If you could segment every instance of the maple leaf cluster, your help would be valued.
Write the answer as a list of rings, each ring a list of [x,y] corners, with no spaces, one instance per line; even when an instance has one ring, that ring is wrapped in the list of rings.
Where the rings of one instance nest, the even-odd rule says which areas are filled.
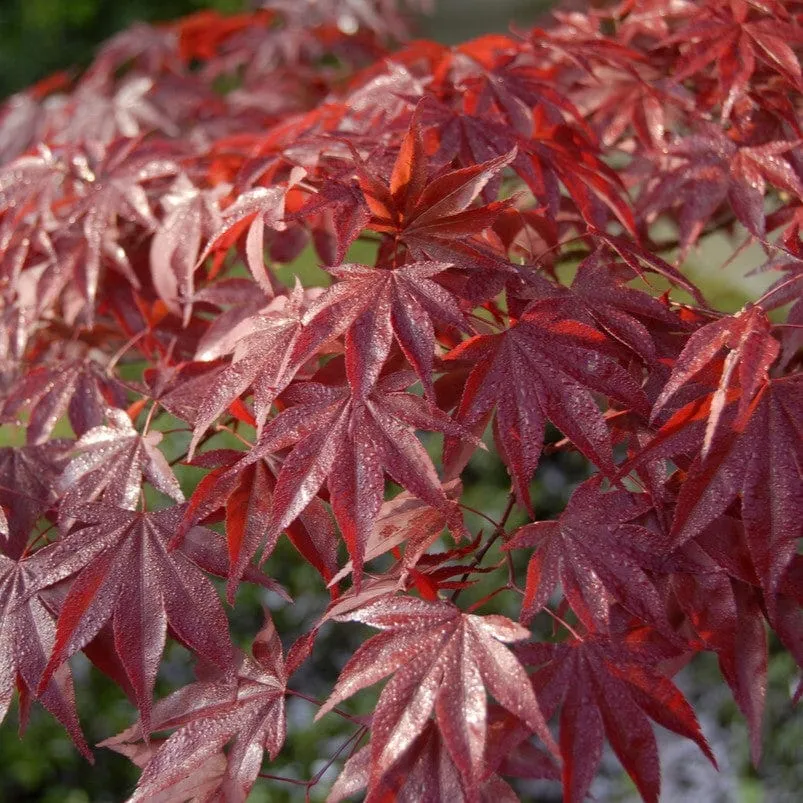
[[[583,13],[556,13],[551,25],[449,46],[406,38],[402,6],[390,0],[274,1],[239,17],[206,12],[163,26],[138,25],[106,42],[83,75],[56,75],[0,105],[0,414],[10,437],[0,451],[0,715],[18,691],[22,724],[34,699],[47,707],[91,760],[76,713],[68,659],[80,651],[117,682],[140,711],[135,726],[103,742],[144,768],[132,801],[243,800],[285,742],[285,701],[305,692],[294,676],[313,652],[320,631],[358,622],[378,630],[349,659],[318,715],[342,716],[353,730],[330,801],[364,793],[368,801],[514,801],[516,778],[561,782],[567,802],[586,799],[607,740],[646,801],[658,801],[661,774],[652,721],[692,741],[716,764],[696,717],[671,677],[698,653],[712,653],[749,727],[753,760],[759,761],[769,632],[803,665],[803,249],[802,4],[792,0],[627,0]],[[264,566],[282,537],[316,570],[330,606],[283,643],[269,615],[247,654],[232,644],[227,613],[242,582],[262,586],[284,605],[295,604]],[[686,255],[714,231],[759,244],[756,270],[780,274],[767,293],[735,314],[716,310],[682,270]],[[510,473],[509,505],[478,534],[468,527],[460,477],[479,449],[495,450]],[[543,519],[530,490],[545,450],[580,452],[591,472],[556,519]],[[154,684],[169,639],[197,656],[197,681],[155,702]],[[355,718],[336,705],[384,680],[373,715]],[[316,287],[302,285],[297,267],[311,256],[323,269]],[[471,597],[480,576],[493,593]],[[226,578],[226,602],[211,577]]]

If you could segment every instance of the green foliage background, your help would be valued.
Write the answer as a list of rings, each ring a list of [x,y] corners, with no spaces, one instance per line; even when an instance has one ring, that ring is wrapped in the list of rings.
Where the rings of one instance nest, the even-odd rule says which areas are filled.
[[[246,5],[242,0],[0,0],[0,99],[56,70],[87,65],[97,44],[135,21],[169,20],[207,7],[233,13]],[[786,655],[771,668],[767,720],[775,725],[767,736],[765,759],[758,773],[748,765],[746,730],[712,660],[696,662],[685,676],[685,690],[702,715],[704,732],[715,729],[720,740],[714,749],[728,753],[732,783],[712,788],[705,801],[753,803],[794,803],[803,781],[799,751],[803,741],[803,723],[787,703],[795,669]],[[35,704],[25,740],[19,741],[14,730],[15,710],[0,730],[0,801],[19,803],[114,803],[124,799],[133,787],[139,772],[128,760],[108,750],[97,750],[95,767],[87,766],[56,722]],[[255,589],[243,588],[231,621],[235,639],[245,645],[261,624],[261,605],[270,607],[280,633],[287,634],[289,644],[326,605],[326,596],[309,593],[321,585],[315,573],[301,562],[287,543],[281,543],[266,567],[299,601],[292,607]],[[436,15],[422,22],[422,34],[447,42],[458,42],[479,34],[506,29],[509,19],[525,25],[552,4],[547,0],[440,0]],[[312,726],[314,707],[294,698],[288,706],[289,742],[270,772],[301,779],[313,776],[351,732],[333,715]],[[73,660],[80,717],[91,745],[131,725],[135,711],[118,689],[80,655]],[[293,685],[316,697],[326,698],[340,668],[367,633],[341,626],[325,630],[312,658]],[[585,462],[576,455],[562,454],[543,460],[533,484],[533,497],[542,518],[562,510],[575,484],[585,478]],[[505,470],[495,455],[478,453],[465,473],[466,503],[495,516],[503,510],[509,485]],[[700,282],[722,309],[737,309],[754,292],[741,281],[741,266],[733,265],[731,271]],[[156,693],[163,695],[192,680],[191,661],[179,646],[169,648]],[[303,800],[303,788],[266,783],[253,791],[252,803],[283,803]],[[602,801],[633,800],[633,788],[613,764],[596,797]],[[522,800],[540,803],[559,799],[555,792],[536,786],[522,789]],[[371,711],[372,695],[363,693],[351,707],[357,714]],[[667,803],[704,799],[691,789],[688,796],[665,795]],[[315,270],[308,254],[294,267],[310,276]],[[500,612],[517,615],[504,596],[496,598]],[[19,433],[0,431],[0,446],[10,443]],[[328,782],[315,789],[312,800],[322,800]],[[183,478],[185,492],[193,489],[191,469]],[[464,597],[468,600],[485,594],[482,585]],[[711,264],[704,249],[694,262]],[[476,532],[484,523],[477,517],[468,522]],[[668,776],[664,788],[683,789]],[[176,454],[186,445],[174,442]],[[691,757],[691,764],[702,764],[698,756]],[[166,419],[159,428],[172,426]]]

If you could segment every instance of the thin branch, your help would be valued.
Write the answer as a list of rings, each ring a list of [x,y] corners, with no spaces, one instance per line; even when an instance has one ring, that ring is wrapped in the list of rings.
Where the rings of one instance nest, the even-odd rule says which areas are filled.
[[[366,726],[361,726],[349,737],[344,741],[321,769],[311,778],[307,780],[301,780],[297,779],[265,772],[259,772],[258,777],[264,779],[287,783],[292,785],[305,787],[306,791],[305,799],[309,800],[310,790],[319,783],[326,772],[332,765],[352,743],[356,744],[360,741],[367,731]]]
[[[310,781],[306,781],[283,776],[276,775],[268,773],[260,772],[258,775],[259,778],[271,780],[288,783],[294,785],[307,787]]]
[[[360,739],[368,729],[362,726],[345,741],[340,746],[324,767],[322,767],[319,771],[307,784],[311,787],[318,783],[328,769],[351,744],[353,742]]]

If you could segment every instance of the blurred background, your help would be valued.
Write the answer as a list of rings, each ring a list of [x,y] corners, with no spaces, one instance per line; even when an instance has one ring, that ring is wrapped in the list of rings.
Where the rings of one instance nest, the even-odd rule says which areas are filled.
[[[0,97],[4,97],[57,70],[75,66],[86,66],[91,60],[95,47],[106,38],[138,21],[156,22],[169,20],[200,10],[210,8],[232,13],[249,6],[247,0],[0,0]],[[507,30],[510,20],[522,24],[530,23],[554,4],[549,0],[435,0],[435,14],[421,20],[419,29],[422,34],[446,43],[459,42],[482,33]]]
[[[797,803],[803,788],[803,721],[788,703],[797,674],[789,656],[777,653],[771,667],[767,704],[765,755],[759,771],[750,766],[746,728],[710,655],[696,661],[676,679],[693,704],[721,766],[716,774],[690,742],[659,732],[664,783],[662,803]],[[169,20],[207,7],[234,13],[246,4],[239,0],[0,0],[0,99],[60,69],[87,65],[98,43],[134,22]],[[78,755],[60,727],[38,706],[34,706],[26,737],[20,741],[15,731],[16,711],[12,711],[0,731],[0,800],[12,803],[113,803],[124,800],[133,788],[139,771],[126,759],[107,750],[97,750],[95,767],[89,767]],[[279,578],[298,601],[292,607],[252,589],[243,589],[231,621],[235,638],[245,645],[261,625],[261,604],[268,603],[279,629],[291,642],[326,605],[325,594],[317,598],[308,589],[321,587],[312,571],[299,563],[292,548],[282,543],[268,563],[268,571]],[[435,15],[420,21],[420,34],[449,44],[484,33],[507,30],[509,23],[531,24],[553,4],[547,0],[437,0]],[[288,708],[289,737],[285,749],[269,771],[302,780],[317,774],[350,732],[332,715],[313,726],[314,706],[292,698]],[[134,709],[116,687],[79,655],[73,662],[80,715],[90,745],[118,732],[133,723]],[[326,629],[312,659],[297,678],[298,687],[315,696],[326,698],[341,667],[368,632],[342,627]],[[543,519],[557,514],[586,473],[585,461],[573,454],[556,454],[544,459],[533,482],[533,498]],[[494,517],[502,513],[509,485],[505,469],[493,454],[477,454],[465,473],[466,502]],[[754,291],[741,280],[745,260],[733,264],[728,272],[701,280],[710,298],[723,309],[738,309]],[[593,790],[596,801],[631,803],[639,798],[609,750]],[[188,655],[175,645],[168,649],[157,692],[160,696],[193,679]],[[303,801],[303,787],[259,783],[248,801],[263,803]],[[527,803],[558,803],[560,796],[554,785],[519,783],[520,798]],[[729,247],[724,242],[709,244],[696,255],[692,273],[700,274],[712,255]],[[334,765],[313,792],[312,800],[322,800],[340,766]],[[374,698],[363,692],[352,707],[356,714],[370,712]],[[500,612],[516,617],[513,600],[498,597]],[[470,523],[476,532],[482,525],[479,519]]]

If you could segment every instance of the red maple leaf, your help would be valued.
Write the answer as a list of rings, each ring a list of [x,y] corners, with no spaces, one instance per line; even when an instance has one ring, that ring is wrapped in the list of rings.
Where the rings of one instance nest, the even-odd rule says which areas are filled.
[[[231,450],[217,450],[199,455],[192,464],[214,468],[198,485],[185,511],[181,529],[172,543],[182,543],[188,526],[207,518],[221,508],[225,509],[226,535],[229,559],[227,593],[228,600],[232,605],[237,587],[243,576],[250,580],[250,563],[265,538],[265,531],[271,515],[276,480],[281,464],[276,458],[269,457],[250,462],[243,468],[238,462],[245,459],[242,452]],[[332,581],[337,565],[337,540],[331,517],[321,499],[313,498],[305,509],[286,529],[288,537],[296,548],[318,571],[327,582]],[[278,531],[264,546],[262,561],[270,556],[278,539]]]
[[[65,223],[73,229],[59,229],[58,235],[67,234],[66,247],[61,250],[57,239],[55,246],[57,252],[71,254],[80,261],[73,269],[78,291],[88,306],[86,313],[90,320],[100,280],[101,264],[104,253],[117,258],[119,269],[127,273],[128,280],[136,286],[137,280],[130,268],[128,257],[123,249],[114,250],[119,233],[117,226],[119,218],[137,224],[146,230],[154,230],[157,225],[145,185],[149,182],[174,175],[180,171],[174,153],[163,146],[142,144],[135,138],[117,140],[99,153],[91,148],[87,155],[77,154],[73,161],[80,166],[78,188]],[[70,233],[77,238],[75,243],[70,243]],[[80,236],[77,228],[80,223]]]
[[[650,460],[698,453],[687,469],[687,475],[679,493],[670,535],[674,546],[680,546],[699,534],[725,511],[735,499],[741,498],[741,513],[753,562],[770,604],[803,532],[803,453],[799,439],[788,435],[798,431],[803,402],[803,375],[793,375],[785,378],[766,381],[758,388],[745,414],[740,414],[740,395],[736,389],[727,395],[720,418],[719,433],[705,450],[705,435],[712,405],[711,396],[689,403],[671,417],[629,466],[636,467]]]
[[[0,552],[16,560],[23,554],[38,518],[57,502],[58,496],[55,487],[59,475],[67,461],[72,442],[62,439],[49,441],[43,444],[18,447],[0,447],[0,502],[7,510],[6,526],[0,534]]]
[[[603,146],[626,145],[629,138],[635,137],[641,146],[647,148],[659,148],[663,146],[667,131],[675,128],[694,107],[693,96],[689,91],[666,78],[660,70],[655,70],[645,65],[638,66],[612,67],[600,66],[585,80],[580,96]],[[589,54],[593,57],[594,41],[589,44]],[[568,52],[575,55],[573,42]]]
[[[678,571],[672,575],[671,588],[676,600],[706,648],[716,652],[721,670],[748,725],[752,760],[757,765],[761,757],[762,725],[767,685],[768,643],[763,603],[741,523],[728,517],[722,517],[704,532],[699,539],[686,545],[683,551],[692,561],[688,571]]]
[[[528,285],[522,296],[534,298],[550,297],[565,306],[567,316],[604,331],[624,345],[648,364],[655,362],[658,353],[673,349],[673,340],[665,336],[683,328],[682,321],[658,300],[627,285],[634,277],[632,266],[619,264],[604,247],[593,252],[578,265],[577,272],[569,289],[548,282],[538,275],[529,278]],[[656,341],[663,341],[659,351]]]
[[[0,609],[3,613],[0,640],[0,722],[4,719],[9,707],[15,687],[19,690],[21,730],[24,730],[30,708],[31,694],[35,694],[42,703],[63,725],[76,745],[88,760],[92,762],[92,755],[83,737],[76,713],[72,677],[68,666],[61,666],[57,671],[44,675],[50,653],[54,644],[56,628],[52,615],[38,594],[47,583],[40,554],[18,562],[0,553]]]
[[[431,460],[415,434],[416,429],[438,431],[456,438],[469,437],[464,429],[430,402],[403,391],[412,381],[408,372],[395,373],[382,379],[372,388],[363,381],[359,365],[355,367],[348,367],[350,385],[338,388],[311,382],[296,388],[295,398],[286,394],[286,399],[296,401],[296,405],[282,412],[266,426],[259,442],[241,463],[242,467],[293,445],[292,450],[284,460],[276,482],[270,519],[264,537],[269,544],[306,509],[323,484],[327,482],[333,511],[353,561],[356,583],[362,572],[364,550],[383,500],[385,474],[432,506],[445,511],[451,522],[460,516],[453,503],[447,499]]]
[[[105,409],[110,406],[125,407],[126,397],[119,382],[105,373],[97,363],[91,360],[65,360],[52,365],[39,366],[26,375],[6,398],[2,410],[2,417],[15,416],[23,409],[31,410],[27,426],[26,435],[28,443],[42,443],[49,438],[58,420],[66,414],[76,435],[81,436],[92,428],[102,424]]]
[[[134,428],[128,415],[120,409],[107,408],[105,414],[110,425],[100,425],[86,432],[73,446],[76,454],[64,469],[58,480],[58,487],[62,495],[62,512],[66,513],[72,504],[96,501],[101,497],[106,504],[115,505],[133,510],[138,503],[144,475],[155,487],[178,502],[184,501],[183,493],[171,468],[157,446],[163,435],[155,431],[143,436]]]
[[[429,722],[418,735],[403,756],[376,782],[370,786],[370,790],[364,799],[366,803],[377,803],[388,800],[422,803],[436,803],[447,800],[457,803],[518,803],[519,798],[508,784],[496,774],[478,784],[466,786],[435,724]],[[372,767],[372,745],[366,745],[349,759],[327,797],[328,803],[340,803],[369,787]]]
[[[286,665],[277,631],[267,613],[265,625],[252,642],[252,656],[244,655],[217,680],[202,681],[183,687],[169,697],[155,704],[149,723],[143,720],[117,736],[101,742],[102,746],[130,755],[134,746],[153,732],[175,729],[174,733],[147,754],[147,763],[130,801],[149,801],[155,799],[185,800],[189,787],[201,785],[205,796],[213,795],[228,800],[245,800],[258,776],[265,750],[274,759],[285,740],[285,688],[287,677],[295,668],[290,655]],[[224,755],[223,748],[231,745]]]
[[[769,378],[768,371],[780,351],[780,343],[772,336],[770,323],[761,307],[748,306],[740,312],[703,326],[690,337],[675,363],[671,374],[653,408],[654,418],[678,391],[713,362],[723,350],[727,350],[717,388],[711,399],[711,409],[703,445],[703,454],[710,448],[728,392],[733,387],[740,387],[739,418],[746,414],[755,395]],[[733,381],[738,375],[738,382]]]
[[[322,183],[315,194],[295,213],[287,215],[288,219],[302,219],[308,227],[317,214],[320,218],[320,223],[313,225],[313,232],[316,248],[325,264],[341,264],[348,249],[367,225],[371,216],[363,194],[355,182],[332,178]]]
[[[428,396],[433,398],[432,377],[436,343],[433,320],[464,330],[470,328],[454,296],[432,279],[452,266],[436,262],[414,262],[391,270],[360,265],[344,264],[327,270],[339,280],[311,305],[305,316],[306,326],[325,328],[327,338],[336,336],[344,331],[357,354],[361,365],[359,369],[367,385],[374,383],[388,355],[394,337],[421,381]]]
[[[764,197],[768,183],[799,198],[803,197],[803,183],[792,165],[784,156],[795,148],[796,142],[773,141],[752,145],[735,141],[717,128],[709,126],[697,133],[680,139],[662,149],[666,155],[638,200],[638,212],[644,220],[650,221],[662,212],[679,207],[678,217],[681,251],[679,260],[683,260],[721,204],[727,201],[737,218],[753,236],[763,240],[766,229]]]
[[[713,64],[719,79],[719,99],[722,105],[722,117],[727,120],[735,102],[746,92],[759,64],[765,69],[775,71],[783,78],[787,89],[802,89],[800,62],[792,46],[803,44],[803,33],[788,12],[784,3],[772,0],[768,3],[757,4],[741,0],[734,2],[719,1],[700,6],[672,35],[663,40],[662,45],[681,45],[681,54],[674,63],[673,78],[678,82],[703,74],[708,66]]]
[[[175,312],[184,304],[184,314],[188,317],[191,311],[189,304],[194,294],[194,273],[198,263],[202,242],[216,233],[222,224],[218,203],[221,193],[220,189],[206,190],[198,189],[184,173],[173,182],[171,189],[162,196],[161,201],[165,214],[151,241],[150,252],[151,273],[155,289],[163,301]]]
[[[459,63],[455,65],[456,74],[453,78],[464,92],[463,99],[465,111],[486,119],[497,115],[519,134],[525,137],[532,136],[534,128],[534,114],[545,115],[551,124],[562,124],[571,121],[585,129],[586,124],[578,110],[570,100],[556,89],[550,78],[548,68],[534,65],[530,53],[517,53],[517,49],[511,40],[512,53],[474,61],[471,66],[461,70]]]
[[[369,786],[372,790],[411,747],[434,713],[440,734],[466,790],[482,779],[487,735],[487,712],[486,689],[505,707],[526,723],[553,751],[557,752],[522,666],[504,644],[529,638],[529,631],[501,616],[470,616],[444,601],[432,604],[414,598],[390,596],[371,603],[342,617],[350,621],[358,621],[384,631],[361,646],[345,666],[331,695],[316,716],[316,720],[347,697],[393,674],[379,698],[372,720],[371,764]]]
[[[383,502],[373,529],[365,546],[364,560],[369,561],[392,550],[395,556],[399,556],[401,544],[406,546],[401,564],[407,568],[415,567],[428,549],[449,525],[443,510],[434,508],[417,498],[408,491],[403,491],[391,499]],[[444,485],[444,490],[449,498],[457,498],[461,489],[459,481],[453,481]],[[350,560],[330,581],[330,585],[348,575],[354,567]]]
[[[231,328],[224,340],[213,348],[207,348],[202,356],[206,358],[232,352],[232,362],[218,376],[211,390],[201,394],[189,454],[192,455],[200,439],[214,420],[248,389],[252,388],[254,399],[254,417],[258,430],[262,429],[275,399],[290,383],[299,370],[321,344],[330,337],[329,332],[314,326],[303,332],[305,298],[302,287],[298,284],[289,296],[280,296],[260,313],[247,318]]]
[[[50,585],[70,577],[74,578],[59,617],[53,650],[39,684],[42,689],[69,657],[90,642],[108,619],[112,621],[115,637],[115,649],[127,673],[143,718],[147,722],[151,710],[152,692],[168,628],[189,648],[220,666],[225,666],[232,656],[227,620],[214,587],[184,548],[169,551],[168,546],[182,518],[182,508],[175,507],[151,513],[138,513],[104,504],[82,505],[72,511],[83,525],[39,553],[42,567],[41,585]]]
[[[424,109],[423,103],[417,108],[401,146],[388,183],[377,178],[361,160],[357,165],[358,180],[372,216],[367,228],[392,235],[406,244],[415,259],[454,262],[460,255],[460,239],[469,239],[492,225],[505,203],[497,202],[481,207],[469,208],[482,190],[515,157],[515,147],[505,154],[480,164],[429,176],[420,118]]]
[[[247,227],[245,249],[247,265],[258,285],[267,293],[273,295],[273,284],[266,270],[264,248],[264,240],[265,228],[284,229],[285,199],[287,191],[285,187],[273,186],[271,187],[256,187],[239,195],[235,201],[223,211],[221,225],[212,235],[208,244],[199,258],[198,263],[202,262],[213,250],[227,250],[243,229]]]

